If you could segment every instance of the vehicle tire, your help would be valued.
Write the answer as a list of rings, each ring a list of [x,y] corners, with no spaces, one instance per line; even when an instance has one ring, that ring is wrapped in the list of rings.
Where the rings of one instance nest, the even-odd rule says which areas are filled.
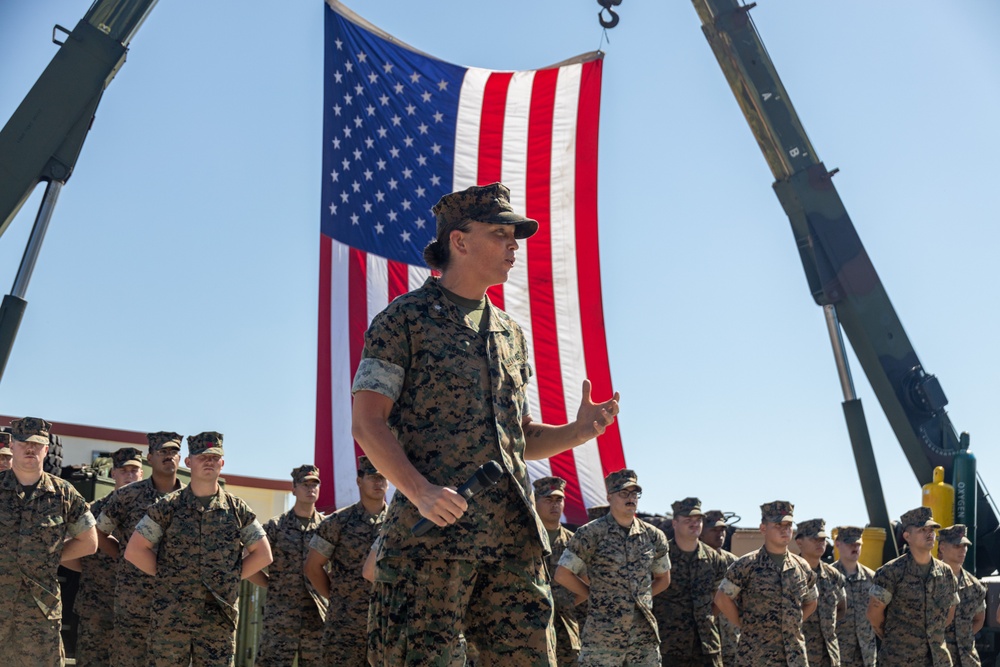
[[[43,470],[57,477],[61,477],[62,470],[63,452],[62,445],[59,436],[52,434],[50,437],[50,441],[48,453],[43,464]]]

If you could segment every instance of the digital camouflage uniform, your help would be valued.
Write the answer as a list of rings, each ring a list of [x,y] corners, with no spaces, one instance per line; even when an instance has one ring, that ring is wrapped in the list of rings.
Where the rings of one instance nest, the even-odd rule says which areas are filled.
[[[76,652],[76,665],[83,667],[108,666],[111,662],[111,649],[114,624],[114,600],[117,560],[99,550],[95,554],[81,559],[81,571],[73,610],[79,618]],[[93,516],[99,516],[108,500],[109,495],[90,504],[90,510]]]
[[[721,650],[724,667],[728,667],[736,664],[736,658],[740,636],[740,628],[734,625],[722,614],[717,614],[717,622],[720,632]],[[716,552],[719,553],[726,565],[727,570],[738,559],[736,555],[723,549],[720,549]]]
[[[574,533],[561,525],[554,531],[547,531],[551,552],[547,561],[547,569],[551,585],[554,604],[554,622],[556,637],[556,654],[559,667],[576,665],[581,645],[578,609],[575,605],[575,594],[551,579],[561,557]],[[564,495],[566,480],[557,477],[548,476],[533,481],[535,499],[558,494]]]
[[[656,620],[653,615],[652,583],[654,575],[662,575],[671,569],[668,541],[662,531],[636,517],[628,528],[621,527],[610,513],[579,528],[560,558],[559,565],[578,576],[585,570],[590,581],[588,614],[583,628],[580,665],[588,666],[623,665],[659,665],[659,638]],[[606,480],[609,494],[622,489],[615,476],[622,474],[633,486],[636,476],[630,469],[610,474]]]
[[[114,607],[117,560],[99,550],[94,554],[80,560],[81,570],[73,609],[79,618],[75,660],[78,667],[106,667],[111,664],[111,650],[114,626]],[[142,456],[140,450],[130,447],[118,449],[112,456],[112,469],[119,469],[129,466],[142,468]],[[106,496],[90,504],[92,516],[99,517],[110,496]],[[114,536],[121,541],[121,535]]]
[[[394,401],[387,422],[410,462],[432,485],[459,485],[490,459],[499,462],[505,473],[496,485],[477,495],[456,523],[415,538],[410,529],[421,517],[415,505],[399,491],[395,493],[383,527],[384,540],[378,556],[369,649],[372,665],[464,665],[462,634],[476,645],[485,660],[507,665],[548,665],[555,660],[551,593],[545,570],[545,532],[531,504],[524,453],[525,445],[522,422],[529,414],[526,392],[531,374],[524,333],[509,316],[486,301],[480,331],[444,293],[434,277],[419,288],[393,300],[371,323],[352,391],[376,391]],[[466,219],[503,222],[498,215],[512,216],[507,188],[497,184],[445,196],[435,208],[439,233]],[[408,617],[409,609],[427,609],[426,613]]]
[[[910,666],[947,667],[951,662],[945,643],[944,624],[949,607],[958,603],[956,580],[950,568],[939,560],[933,558],[931,570],[927,576],[922,575],[910,552],[885,564],[876,571],[870,595],[886,605],[884,635],[878,662],[882,667]]]
[[[846,603],[845,579],[842,574],[831,565],[821,561],[819,567],[815,570],[818,593],[818,603],[816,611],[803,622],[803,632],[806,639],[810,667],[840,667],[841,663],[840,651],[836,629],[838,604]]]
[[[259,667],[283,667],[291,664],[296,655],[298,667],[316,667],[321,666],[323,626],[327,611],[328,602],[317,593],[304,574],[304,565],[310,545],[324,516],[314,511],[305,526],[292,509],[286,513],[267,522],[263,527],[272,550],[273,562],[267,567],[268,583],[263,616],[263,622],[255,665]],[[293,484],[300,484],[309,479],[319,479],[316,466],[303,466],[293,471]]]
[[[5,431],[0,431],[0,471],[7,470],[12,467],[13,452],[10,447],[11,437],[10,433]]]
[[[735,663],[736,667],[807,667],[808,663],[804,636],[802,632],[802,604],[816,600],[818,595],[814,574],[807,562],[798,555],[787,552],[780,570],[763,545],[759,550],[744,555],[731,565],[718,589],[733,600],[740,613],[741,631]],[[764,520],[791,518],[792,505],[783,500],[761,506]]]
[[[980,667],[981,663],[975,644],[974,617],[978,614],[985,614],[987,610],[986,600],[987,588],[982,582],[964,569],[956,576],[959,600],[953,622],[946,627],[945,634],[947,647],[954,667]],[[961,523],[948,528],[944,528],[939,531],[939,540],[943,543],[972,545],[966,535],[967,527]]]
[[[803,623],[802,628],[806,643],[810,667],[840,667],[841,661],[837,632],[837,607],[842,603],[846,604],[845,580],[842,574],[831,565],[821,561],[814,571],[818,593],[816,610]],[[828,538],[822,518],[799,523],[798,536]]]
[[[552,580],[551,585],[554,602],[554,622],[556,637],[556,646],[557,664],[561,667],[576,664],[581,647],[580,624],[574,603],[576,595]],[[557,531],[549,534],[551,553],[548,558],[547,566],[550,580],[561,557],[575,533],[560,525]]]
[[[932,558],[926,575],[915,561],[911,552],[885,564],[876,571],[870,595],[886,605],[882,644],[878,659],[879,667],[948,667],[952,664],[945,642],[945,621],[950,607],[959,603],[956,578],[950,568],[940,560]],[[908,528],[932,523],[930,508],[921,507],[904,514],[901,521],[905,533]]]
[[[973,575],[963,569],[957,579],[959,602],[956,608],[954,621],[946,629],[946,642],[954,667],[979,667],[981,663],[975,645],[975,634],[973,630],[973,619],[977,614],[986,612],[986,598],[987,588]]]
[[[740,629],[735,626],[722,614],[716,614],[716,620],[720,636],[723,665],[728,667],[735,664],[736,655],[739,639]],[[705,513],[705,524],[703,528],[723,526],[727,525],[723,512],[719,510],[710,510]],[[727,568],[738,559],[734,554],[720,547],[716,551],[724,561]]]
[[[874,667],[876,663],[876,636],[867,617],[867,611],[874,571],[859,562],[855,573],[849,575],[841,562],[837,561],[833,565],[845,578],[845,588],[847,596],[847,608],[845,614],[838,619],[836,628],[841,659],[841,667]],[[837,528],[837,539],[846,543],[852,543],[861,539],[863,529],[858,527],[842,526]]]
[[[320,524],[309,546],[329,560],[330,604],[322,639],[323,664],[331,666],[360,667],[367,665],[367,648],[368,614],[372,585],[362,577],[362,567],[386,517],[386,508],[376,514],[369,514],[360,501],[331,514]]]
[[[653,613],[658,625],[661,655],[664,663],[676,667],[722,666],[721,639],[712,605],[715,593],[726,573],[727,564],[720,554],[699,540],[694,552],[683,552],[673,539],[669,543],[669,556],[671,564],[671,582],[668,588],[653,598]],[[695,497],[672,503],[673,517],[702,515],[700,502]]]
[[[120,551],[115,575],[114,630],[111,646],[112,666],[117,667],[147,667],[149,647],[150,611],[153,599],[155,580],[124,559],[124,553],[131,534],[150,506],[166,495],[157,491],[153,478],[138,481],[116,490],[107,497],[107,501],[97,519],[97,529],[107,535],[113,536],[119,541]],[[182,436],[171,432],[156,432],[147,435],[150,453],[167,448],[179,449]],[[174,491],[182,489],[183,485],[176,479]]]
[[[266,536],[254,513],[244,501],[221,488],[203,504],[189,486],[165,496],[149,508],[135,530],[158,549],[150,634],[156,638],[150,652],[156,667],[186,667],[192,660],[194,665],[233,665],[243,550]],[[205,453],[221,453],[221,433],[206,432],[188,438],[190,456]]]
[[[73,538],[90,529],[96,523],[83,497],[66,481],[43,472],[37,485],[26,493],[11,469],[0,472],[0,611],[0,645],[5,666],[48,667],[62,664],[63,649],[60,635],[62,608],[57,572],[65,540]],[[21,442],[36,442],[48,444],[49,423],[37,418],[25,418],[12,422],[13,438]]]

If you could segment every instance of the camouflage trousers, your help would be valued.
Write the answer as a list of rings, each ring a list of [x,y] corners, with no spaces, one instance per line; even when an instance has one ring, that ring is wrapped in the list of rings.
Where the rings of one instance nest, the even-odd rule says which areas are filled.
[[[112,667],[148,667],[150,660],[149,650],[150,628],[150,612],[153,596],[153,584],[155,579],[138,570],[133,564],[123,560],[119,565],[114,606],[113,639],[110,649]]]
[[[323,632],[322,641],[322,664],[327,667],[368,667],[368,632],[365,620],[358,620],[352,623],[330,619]]]
[[[727,667],[734,667],[736,663],[736,657],[740,634],[740,629],[734,625],[726,618],[722,614],[718,614],[717,617],[722,645],[722,656],[723,664]]]
[[[155,639],[150,649],[152,667],[233,667],[235,650],[235,629],[218,608],[204,600],[186,602],[183,606],[183,616],[168,613],[152,615],[152,627],[149,632]]]
[[[619,626],[609,627],[590,622],[594,619],[589,617],[584,625],[581,635],[582,645],[578,664],[582,666],[599,667],[636,667],[659,666],[661,662],[659,637],[653,621],[636,605],[632,613],[631,627],[627,629]],[[628,619],[622,619],[627,623]]]
[[[552,596],[542,557],[492,562],[452,560],[414,560],[386,557],[377,564],[374,593],[369,621],[369,659],[372,666],[399,667],[406,665],[464,666],[466,662],[465,638],[479,649],[478,667],[548,667],[556,662]]]
[[[663,641],[660,645],[661,658],[664,665],[669,665],[673,667],[723,667],[722,653],[703,654],[702,645],[696,630],[692,629],[687,641],[676,633],[671,636],[670,641]]]
[[[111,649],[114,626],[114,618],[112,613],[94,613],[80,615],[76,648],[76,667],[111,667]]]
[[[4,667],[62,667],[64,659],[64,652],[60,632],[61,620],[49,620],[43,615],[29,591],[23,588],[18,592],[13,604],[5,604],[0,617],[0,653]]]
[[[673,667],[723,667],[722,657],[720,653],[710,654],[690,654],[684,655],[663,653],[662,658],[663,664]]]
[[[871,650],[869,660],[866,662],[864,653],[858,641],[848,641],[850,640],[839,643],[840,649],[841,667],[874,667],[875,663],[875,651],[873,645]],[[838,640],[842,639],[838,635]]]
[[[624,650],[604,650],[599,648],[589,647],[585,645],[581,650],[578,664],[582,667],[659,667],[661,663],[659,651],[657,646]]]
[[[323,627],[321,622],[314,623],[315,627],[310,627],[307,622],[290,627],[286,624],[282,623],[280,617],[272,619],[265,614],[257,656],[254,663],[255,667],[286,667],[291,665],[296,657],[298,667],[319,667],[323,665],[321,644],[323,633]]]
[[[577,665],[580,651],[569,646],[559,643],[557,639],[556,654],[556,664],[559,667],[569,667]]]
[[[556,655],[558,667],[567,667],[576,665],[579,655],[579,648],[573,648],[573,640],[562,621],[558,617],[557,613],[554,621],[556,636]]]
[[[954,667],[959,667],[965,665],[981,665],[981,660],[974,643],[970,651],[964,649],[959,647],[956,641],[951,641],[954,636],[951,632],[946,638],[946,645]]]
[[[833,663],[827,653],[824,651],[818,656],[811,652],[807,653],[809,667],[841,667],[841,662]]]

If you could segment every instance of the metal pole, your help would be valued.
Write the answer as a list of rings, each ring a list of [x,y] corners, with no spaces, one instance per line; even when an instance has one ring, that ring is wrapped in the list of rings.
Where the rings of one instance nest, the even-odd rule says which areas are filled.
[[[898,549],[885,501],[862,404],[856,394],[845,350],[842,332],[834,305],[830,304],[823,307],[835,360],[845,400],[842,404],[862,489],[869,517],[869,526],[883,528],[886,532],[886,538],[883,549],[883,562],[887,562],[898,555]]]
[[[852,377],[846,356],[842,332],[834,305],[830,304],[823,307],[836,365],[846,402],[856,399],[856,395]]]
[[[39,210],[11,291],[13,296],[23,299],[32,274],[60,192],[63,186],[62,182],[53,180],[48,182]]]
[[[48,182],[40,207],[10,294],[5,296],[0,307],[0,380],[2,380],[27,303],[24,298],[31,277],[56,203],[64,182],[52,180]]]

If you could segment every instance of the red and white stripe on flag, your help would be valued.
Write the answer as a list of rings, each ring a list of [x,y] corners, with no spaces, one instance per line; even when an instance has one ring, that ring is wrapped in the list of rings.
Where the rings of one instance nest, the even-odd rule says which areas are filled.
[[[450,191],[500,180],[510,188],[513,208],[540,222],[539,232],[521,245],[519,260],[506,283],[488,291],[492,302],[510,314],[526,332],[535,376],[528,400],[534,420],[559,425],[575,419],[584,379],[591,379],[595,401],[609,398],[612,390],[602,309],[597,213],[597,152],[602,61],[599,53],[552,68],[510,73],[471,68],[465,72],[460,91]],[[428,268],[385,259],[321,234],[316,453],[323,480],[320,507],[341,507],[357,501],[356,456],[361,453],[351,435],[351,383],[362,353],[365,331],[372,318],[397,296],[420,285],[429,274]],[[603,476],[624,466],[624,456],[617,421],[599,438],[547,460],[528,462],[532,479],[552,474],[567,479],[565,518],[572,523],[586,523],[586,507],[607,504]]]

